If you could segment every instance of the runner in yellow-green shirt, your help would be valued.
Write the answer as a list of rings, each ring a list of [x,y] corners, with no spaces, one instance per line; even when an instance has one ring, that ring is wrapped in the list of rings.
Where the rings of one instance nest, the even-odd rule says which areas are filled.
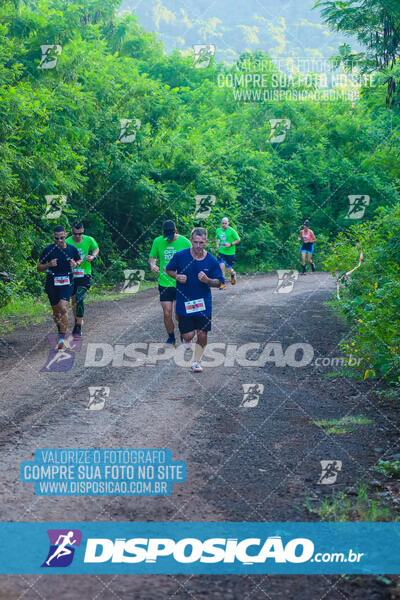
[[[89,289],[91,285],[91,280],[92,262],[96,259],[99,252],[99,248],[98,244],[94,238],[84,234],[84,227],[82,221],[78,221],[73,224],[71,229],[72,235],[66,239],[66,243],[76,247],[81,257],[82,261],[81,265],[73,270],[73,289],[71,298],[73,311],[75,319],[75,325],[72,332],[74,337],[81,337],[84,313],[85,308],[84,304],[86,293]]]
[[[236,285],[236,274],[233,267],[236,256],[236,247],[241,241],[239,236],[233,228],[229,226],[229,218],[223,217],[221,223],[221,227],[217,228],[215,236],[216,238],[216,246],[218,254],[218,259],[224,277],[225,279],[225,267],[230,275],[232,285]],[[223,283],[219,289],[223,289],[226,287]]]
[[[190,240],[183,236],[178,234],[174,221],[168,220],[163,223],[163,235],[154,239],[149,257],[149,262],[152,273],[159,274],[158,281],[158,286],[161,305],[163,310],[164,322],[168,337],[166,344],[175,346],[176,342],[174,330],[173,312],[174,304],[176,297],[176,280],[167,275],[165,271],[165,267],[170,261],[176,252],[192,247]],[[159,259],[159,266],[155,263]]]

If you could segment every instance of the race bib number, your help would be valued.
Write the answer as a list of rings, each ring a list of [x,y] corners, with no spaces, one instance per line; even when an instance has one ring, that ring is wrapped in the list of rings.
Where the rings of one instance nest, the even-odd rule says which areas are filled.
[[[59,276],[54,276],[54,284],[55,286],[59,286],[70,285],[70,279],[68,275],[63,275]]]
[[[84,277],[84,269],[82,268],[75,268],[77,269],[73,269],[73,275],[75,278]]]
[[[198,312],[203,311],[206,309],[204,299],[202,298],[200,299],[187,301],[185,304],[186,313],[189,314]]]

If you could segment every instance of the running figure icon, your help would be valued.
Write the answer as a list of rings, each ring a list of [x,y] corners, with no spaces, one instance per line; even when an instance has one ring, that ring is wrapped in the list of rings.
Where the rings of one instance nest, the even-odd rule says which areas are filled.
[[[71,539],[74,535],[74,531],[70,531],[65,535],[60,535],[55,543],[57,545],[57,549],[55,551],[47,560],[45,564],[49,566],[51,561],[56,558],[60,558],[67,555],[72,554],[72,550],[66,546],[73,545],[77,543],[77,539]]]

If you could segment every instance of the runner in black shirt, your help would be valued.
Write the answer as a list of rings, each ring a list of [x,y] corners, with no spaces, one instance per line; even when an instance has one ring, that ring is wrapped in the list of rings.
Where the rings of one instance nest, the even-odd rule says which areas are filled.
[[[44,249],[41,255],[36,269],[40,272],[47,271],[45,286],[45,290],[48,296],[53,312],[53,318],[58,330],[57,350],[66,349],[65,336],[68,325],[67,307],[73,290],[73,276],[72,269],[83,263],[77,248],[65,242],[66,234],[64,227],[58,225],[54,230],[54,238],[55,242]]]

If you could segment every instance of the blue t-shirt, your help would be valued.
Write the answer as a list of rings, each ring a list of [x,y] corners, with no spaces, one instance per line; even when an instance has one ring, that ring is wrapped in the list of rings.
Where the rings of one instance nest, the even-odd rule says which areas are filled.
[[[224,284],[224,280],[220,266],[216,258],[208,252],[203,260],[197,260],[192,257],[190,248],[178,252],[174,255],[166,267],[167,270],[175,271],[179,274],[183,274],[187,276],[187,280],[185,284],[177,282],[176,291],[176,311],[178,315],[186,315],[196,317],[211,316],[212,308],[212,296],[210,286],[199,281],[198,275],[201,270],[211,279],[218,279]],[[200,301],[195,305],[189,302],[195,300]]]

